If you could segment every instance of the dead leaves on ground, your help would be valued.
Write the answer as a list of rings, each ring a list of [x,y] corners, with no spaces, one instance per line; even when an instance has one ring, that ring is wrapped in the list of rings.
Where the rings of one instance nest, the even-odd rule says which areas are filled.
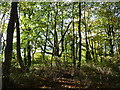
[[[30,76],[28,74],[27,77],[23,78],[22,75],[20,79],[24,79],[20,81],[24,81],[17,84],[18,89],[19,87],[22,88],[39,88],[43,89],[41,88],[48,89],[79,89],[83,88],[84,89],[89,88],[93,89],[100,88],[112,88],[114,87],[115,89],[115,86],[111,85],[115,83],[115,79],[120,77],[120,76],[115,76],[117,77],[113,76],[103,75],[100,73],[100,74],[93,72],[95,73],[92,73],[88,71],[81,70],[79,71],[78,69],[79,75],[78,73],[73,71],[74,70],[67,71],[69,70],[57,70],[53,69],[55,70],[44,70],[44,73],[43,70],[40,70],[39,73],[37,69],[34,74],[34,72],[32,72]],[[78,74],[75,74],[76,73]],[[117,82],[116,83],[117,85]]]

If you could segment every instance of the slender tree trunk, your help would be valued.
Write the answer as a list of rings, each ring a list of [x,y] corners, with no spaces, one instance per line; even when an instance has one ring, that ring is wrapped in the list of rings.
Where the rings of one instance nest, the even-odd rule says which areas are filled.
[[[59,56],[60,57],[61,57],[63,52],[64,52],[64,40],[63,27],[63,22],[64,24],[63,15],[63,10],[62,13],[62,17],[61,30],[61,37],[62,35],[61,42],[61,46],[62,50]]]
[[[34,45],[35,43],[34,52],[33,50],[31,60],[35,61],[34,60],[34,56],[36,52],[37,48],[37,39],[36,37],[35,41]]]
[[[64,52],[64,42],[66,33],[67,33],[72,22],[72,20],[68,25],[65,32],[63,33],[64,32],[60,32],[64,34],[62,34],[61,33],[62,37],[59,43],[63,44],[60,46],[62,46],[62,50],[58,57],[61,57],[63,52]],[[63,22],[62,21],[62,23],[63,23]]]
[[[79,45],[77,34],[79,33],[77,32],[76,31],[75,42],[75,46],[76,44],[75,48],[76,46],[75,55],[75,59],[78,60],[78,48],[79,50],[78,43]]]
[[[45,56],[44,58],[45,54],[46,48],[47,43],[46,45],[48,37],[49,25],[49,12],[48,14],[48,22],[46,34],[45,36],[46,36],[44,48],[43,56],[43,60],[45,60]]]
[[[16,24],[17,36],[17,58],[19,62],[21,69],[25,70],[24,69],[24,64],[22,60],[20,47],[20,31],[19,24],[18,11],[17,13],[16,20]]]
[[[56,18],[57,20],[57,11],[55,11],[55,22],[54,29],[55,27],[54,32],[54,56],[58,55],[57,54],[57,46],[56,48],[57,44],[57,33],[56,28],[57,22]],[[57,5],[56,4],[56,6],[57,6]]]
[[[53,62],[54,52],[54,46],[53,48],[51,60],[51,70],[53,66]],[[52,22],[52,13],[50,14],[50,18],[51,20],[50,21]],[[50,23],[52,24],[54,23]],[[48,37],[49,39],[49,36]]]
[[[81,39],[82,41],[81,32],[81,2],[79,2],[79,23],[78,28],[79,40],[79,53],[78,51],[79,56],[78,61],[79,61],[78,66],[79,69],[81,65],[81,52],[82,54],[81,49]]]
[[[66,61],[65,66],[68,67],[67,63],[68,65],[67,53],[67,41],[65,39],[65,63]]]
[[[114,44],[113,44],[113,38],[114,38],[113,25],[110,25],[110,19],[108,18],[108,23],[109,25],[108,25],[108,31],[107,34],[108,34],[108,38],[109,38],[109,45],[110,45],[110,53],[109,53],[112,58],[114,56],[114,50],[113,50]],[[112,35],[113,35],[113,36]],[[112,37],[113,37],[113,38]]]
[[[26,46],[24,49],[24,61],[26,63],[24,63],[26,67],[27,63],[27,59],[26,52]]]
[[[1,40],[2,42],[3,33],[0,33],[0,53],[2,53],[2,43]]]
[[[111,26],[111,31],[112,37],[111,35],[112,39],[110,40],[111,44],[110,42],[111,49],[110,51],[111,53],[112,58],[114,55],[114,28],[112,24]]]
[[[50,62],[51,66],[51,70],[53,66],[53,54],[51,58],[51,64]],[[54,52],[53,51],[53,53],[54,53]]]
[[[106,58],[107,54],[107,49],[106,45],[107,47],[106,42],[108,40],[105,40],[105,44],[104,48],[105,46],[104,50],[105,49],[104,55]]]
[[[96,62],[95,58],[94,47],[94,42],[92,40],[92,49],[91,47],[92,51],[92,53],[94,64]]]
[[[88,36],[88,32],[87,34],[88,30],[88,27],[85,16],[85,12],[84,10],[84,14],[85,26],[85,35],[86,47],[86,61],[89,62],[87,61],[91,60],[91,55],[89,49]]]
[[[100,61],[103,62],[103,56],[102,58],[103,52],[103,48],[101,42],[102,41],[98,41],[98,42],[99,51]]]
[[[94,45],[94,40],[93,42],[92,39],[90,44],[92,57],[94,64],[96,62],[95,58]]]
[[[95,41],[94,45],[95,45],[94,49],[95,47],[95,56],[96,62],[98,62],[98,58],[97,49],[97,45]]]
[[[3,64],[3,85],[2,83],[3,87],[4,88],[5,88],[9,87],[10,83],[10,69],[11,65],[12,53],[12,47],[13,43],[12,45],[13,40],[13,36],[15,23],[17,14],[17,2],[12,2],[11,7],[10,19],[8,24],[7,33],[6,45],[5,50],[5,60]]]
[[[5,17],[6,13],[3,14],[2,18],[1,18],[0,26],[1,26],[1,29],[2,29],[0,33],[0,53],[2,53],[2,38],[3,38],[3,31],[2,30],[4,30],[3,26],[2,26],[5,23],[5,19],[4,18]],[[3,19],[4,19],[4,20]],[[2,20],[3,20],[3,21]],[[3,22],[3,23],[2,23]],[[2,57],[1,58],[2,58]]]
[[[74,1],[73,4],[73,8],[72,12],[73,16],[73,24],[72,22],[73,29],[72,34],[73,32],[72,39],[72,57],[74,68],[76,67],[75,52],[75,36],[74,23]]]
[[[3,36],[2,48],[2,61],[4,57],[4,55],[3,54],[5,50],[5,41]]]
[[[57,20],[58,10],[58,6],[56,2],[56,8],[57,8],[55,12],[55,23],[54,36],[54,56],[56,64],[56,65],[59,69],[61,65],[60,64],[60,60],[58,56],[59,56],[59,45],[58,40],[57,27]]]
[[[31,52],[30,41],[28,41],[27,51],[28,53],[28,70],[30,68],[31,64]]]

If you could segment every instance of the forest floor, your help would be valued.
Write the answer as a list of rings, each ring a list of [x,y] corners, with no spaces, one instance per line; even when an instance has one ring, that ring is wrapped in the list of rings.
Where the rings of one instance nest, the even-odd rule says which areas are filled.
[[[81,89],[79,88],[85,89],[89,88],[90,89],[94,89],[94,90],[98,88],[120,88],[120,77],[119,73],[116,68],[116,72],[113,68],[107,67],[103,67],[92,65],[83,65],[80,70],[71,68],[70,67],[66,69],[62,69],[51,68],[53,69],[47,68],[41,69],[37,67],[32,68],[29,72],[30,73],[21,73],[21,71],[14,68],[14,73],[11,73],[11,77],[13,82],[14,80],[14,84],[11,85],[10,88],[37,88],[54,89]]]

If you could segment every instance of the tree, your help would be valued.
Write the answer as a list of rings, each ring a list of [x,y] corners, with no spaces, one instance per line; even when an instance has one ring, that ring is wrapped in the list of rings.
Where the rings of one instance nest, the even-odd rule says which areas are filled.
[[[5,46],[5,61],[3,63],[3,88],[5,88],[9,86],[10,84],[10,69],[11,65],[12,53],[12,47],[13,43],[12,45],[13,39],[14,27],[15,25],[17,13],[17,4],[19,3],[15,2],[12,2],[11,7],[10,19],[8,24],[7,31],[6,48]]]
[[[24,71],[25,67],[24,64],[22,60],[21,54],[21,50],[19,49],[21,49],[20,44],[20,32],[19,23],[18,12],[17,10],[16,21],[16,25],[17,37],[17,58],[21,67],[21,69],[23,69]]]
[[[84,19],[85,31],[85,36],[86,48],[86,61],[89,62],[87,61],[91,60],[91,56],[89,48],[89,44],[88,39],[89,41],[88,36],[88,25],[86,17],[86,10],[87,6],[85,6],[84,9]],[[85,5],[87,4],[85,3],[84,3]]]
[[[79,49],[78,56],[79,54],[78,62],[79,60],[78,67],[79,69],[81,65],[81,52],[82,54],[81,50],[82,52],[81,47],[81,43],[82,45],[81,40],[82,40],[81,33],[81,2],[79,2],[79,23],[78,28],[79,40]]]
[[[72,48],[71,46],[72,50],[71,48],[72,52],[72,57],[74,68],[76,67],[75,52],[75,35],[74,22],[74,1],[73,3],[73,7],[72,11],[73,17],[72,15],[73,20],[72,27],[73,28],[72,35]]]

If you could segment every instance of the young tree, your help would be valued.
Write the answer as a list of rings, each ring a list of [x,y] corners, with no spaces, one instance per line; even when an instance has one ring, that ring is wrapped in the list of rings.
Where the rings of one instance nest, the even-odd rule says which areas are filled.
[[[89,47],[88,34],[88,25],[86,15],[87,10],[86,12],[87,6],[86,5],[88,4],[84,3],[85,4],[84,11],[84,19],[85,31],[85,36],[86,48],[86,61],[89,62],[87,61],[91,60],[91,56],[90,52]]]
[[[72,14],[73,16],[72,17],[73,21],[72,26],[73,29],[72,34],[72,48],[71,46],[72,50],[71,48],[72,52],[72,57],[74,68],[76,67],[75,52],[75,35],[74,22],[74,1],[73,3]]]
[[[81,39],[82,41],[81,32],[81,2],[79,2],[79,23],[78,28],[79,40],[79,49],[78,56],[79,54],[78,62],[79,60],[78,67],[79,69],[81,65],[81,52],[82,54],[81,45]]]

